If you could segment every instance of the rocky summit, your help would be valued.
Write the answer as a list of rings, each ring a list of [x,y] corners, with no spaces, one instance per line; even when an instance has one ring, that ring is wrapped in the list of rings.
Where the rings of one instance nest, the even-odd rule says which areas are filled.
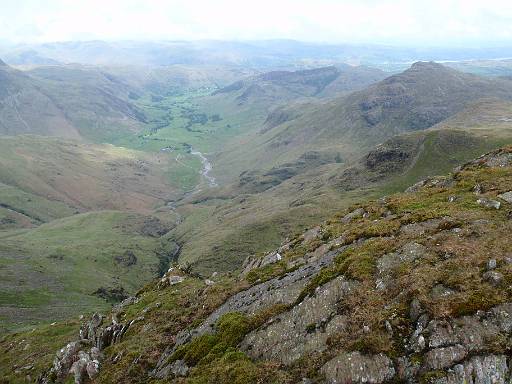
[[[414,185],[405,192],[351,207],[319,225],[289,239],[271,253],[252,256],[244,263],[243,273],[215,273],[206,279],[175,267],[117,306],[108,314],[95,314],[79,321],[55,324],[46,329],[7,336],[2,343],[3,359],[9,359],[13,367],[13,377],[28,377],[40,383],[83,382],[110,383],[432,383],[440,384],[509,383],[512,377],[511,347],[512,327],[512,247],[509,240],[512,229],[512,147],[506,147],[487,154],[456,169],[449,176],[429,178]],[[30,345],[48,338],[46,346],[62,341],[58,348],[27,354]]]

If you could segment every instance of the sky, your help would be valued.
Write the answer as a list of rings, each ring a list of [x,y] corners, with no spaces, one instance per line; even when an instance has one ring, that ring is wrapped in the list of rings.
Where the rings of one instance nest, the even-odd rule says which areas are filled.
[[[289,39],[305,41],[337,43],[369,43],[394,45],[461,46],[512,44],[512,0],[352,0],[101,0],[0,0],[0,39],[5,43],[34,43],[81,40],[200,40],[205,39],[238,40]]]

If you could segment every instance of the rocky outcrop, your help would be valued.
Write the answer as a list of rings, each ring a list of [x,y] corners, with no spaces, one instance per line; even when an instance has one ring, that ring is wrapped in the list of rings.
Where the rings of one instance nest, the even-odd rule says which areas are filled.
[[[486,356],[475,356],[461,364],[457,364],[448,372],[446,376],[435,381],[435,384],[503,384],[510,382],[510,373],[507,362],[507,356],[503,355],[495,355],[491,354]]]
[[[344,327],[345,321],[345,316],[339,313],[339,304],[344,296],[348,294],[355,283],[340,277],[330,282],[318,289],[314,296],[307,298],[290,310],[273,318],[263,327],[248,334],[241,344],[241,349],[253,358],[275,361],[285,364],[289,364],[314,351],[321,352],[327,348],[327,340],[333,335]]]
[[[383,255],[377,261],[377,274],[376,287],[379,291],[385,289],[393,283],[392,272],[401,265],[406,262],[412,262],[426,255],[427,251],[423,245],[414,242],[404,245],[399,251]]]
[[[99,373],[103,356],[102,351],[107,347],[120,341],[123,335],[136,320],[133,320],[126,324],[117,323],[114,319],[110,324],[103,326],[104,321],[104,317],[96,312],[90,319],[82,324],[79,333],[79,339],[68,344],[57,352],[51,369],[40,375],[37,382],[41,384],[60,383],[65,381],[71,374],[74,378],[75,384],[81,384],[96,377]]]
[[[274,264],[280,261],[282,257],[278,250],[265,255],[263,258],[255,257],[248,257],[243,264],[242,269],[241,276],[245,276],[252,270],[264,267],[270,264]]]
[[[221,306],[215,311],[198,327],[191,330],[184,330],[176,336],[176,343],[171,347],[167,348],[161,356],[155,368],[151,374],[157,378],[166,378],[165,373],[169,371],[167,360],[176,350],[180,346],[199,336],[209,333],[213,333],[216,321],[223,315],[229,312],[238,312],[250,315],[255,313],[259,310],[280,304],[285,305],[289,305],[295,302],[306,285],[322,268],[332,263],[335,256],[341,252],[343,248],[330,252],[320,259],[314,259],[293,271],[281,276],[251,287],[231,297]]]

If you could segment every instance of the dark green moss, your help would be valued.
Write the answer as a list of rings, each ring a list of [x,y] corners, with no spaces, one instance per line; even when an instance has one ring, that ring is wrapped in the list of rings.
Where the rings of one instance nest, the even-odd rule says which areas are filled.
[[[216,329],[219,340],[229,346],[236,346],[251,329],[252,328],[251,323],[247,316],[237,312],[231,312],[233,313],[228,313],[222,316],[217,322]]]
[[[247,384],[258,383],[262,375],[261,369],[255,364],[242,352],[234,350],[228,350],[218,359],[207,364],[200,365],[193,370],[188,382],[192,384]]]

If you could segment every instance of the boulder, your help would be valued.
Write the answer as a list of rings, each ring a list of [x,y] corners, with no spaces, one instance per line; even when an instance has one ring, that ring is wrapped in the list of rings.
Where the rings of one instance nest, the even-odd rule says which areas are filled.
[[[487,263],[487,269],[488,271],[496,269],[497,265],[497,263],[496,259],[489,259]]]
[[[123,335],[134,321],[127,324],[123,324],[114,322],[105,327],[102,326],[104,317],[96,312],[90,319],[81,325],[79,333],[79,340],[68,344],[57,352],[52,368],[39,376],[37,382],[41,384],[48,384],[54,382],[53,377],[57,378],[57,382],[61,382],[65,380],[69,374],[73,374],[76,384],[83,383],[87,378],[92,379],[99,374],[100,364],[103,358],[102,350],[107,347],[119,341]]]
[[[168,277],[169,285],[175,285],[183,282],[186,279],[182,276],[172,275]]]
[[[430,294],[433,299],[438,299],[440,298],[449,296],[455,293],[455,291],[441,284],[436,284],[432,289]]]
[[[466,349],[461,345],[448,346],[450,347],[438,348],[434,349],[427,352],[424,357],[424,364],[428,369],[433,370],[438,370],[447,368],[453,366],[454,364],[464,360],[468,353]]]
[[[93,361],[89,361],[86,366],[86,371],[89,378],[89,379],[93,380],[99,373],[100,369],[100,364],[98,360],[91,360]]]
[[[494,209],[500,209],[501,205],[502,204],[498,201],[483,197],[477,200],[477,203],[482,206],[487,208]]]
[[[91,361],[90,356],[85,352],[81,350],[78,354],[78,359],[74,362],[69,371],[69,375],[70,374],[74,375],[75,384],[81,384],[85,382],[87,373],[87,366]]]
[[[424,313],[424,310],[422,306],[420,301],[416,298],[414,298],[411,302],[409,312],[409,316],[412,322],[416,322],[420,316]]]
[[[341,219],[342,223],[347,224],[351,222],[356,219],[361,218],[365,216],[366,212],[363,208],[358,208],[351,212],[346,215]]]
[[[483,279],[491,284],[492,286],[497,287],[503,282],[504,278],[503,274],[499,272],[495,271],[488,271],[483,274]]]
[[[310,242],[316,239],[320,236],[321,232],[321,228],[320,226],[316,226],[316,227],[310,229],[303,234],[304,240],[306,242]]]
[[[54,359],[52,371],[59,380],[63,380],[67,376],[69,371],[75,360],[78,353],[83,346],[83,344],[79,341],[69,343],[63,348],[58,351]]]
[[[511,191],[498,195],[499,198],[507,202],[512,204],[512,191]]]
[[[282,260],[282,256],[279,251],[275,251],[267,254],[263,257],[249,256],[245,261],[242,267],[242,271],[241,276],[245,276],[251,271],[255,269],[264,267],[264,266],[276,263]]]
[[[172,374],[176,377],[185,377],[187,376],[189,371],[189,367],[187,365],[184,360],[176,360],[171,366],[171,370]]]

